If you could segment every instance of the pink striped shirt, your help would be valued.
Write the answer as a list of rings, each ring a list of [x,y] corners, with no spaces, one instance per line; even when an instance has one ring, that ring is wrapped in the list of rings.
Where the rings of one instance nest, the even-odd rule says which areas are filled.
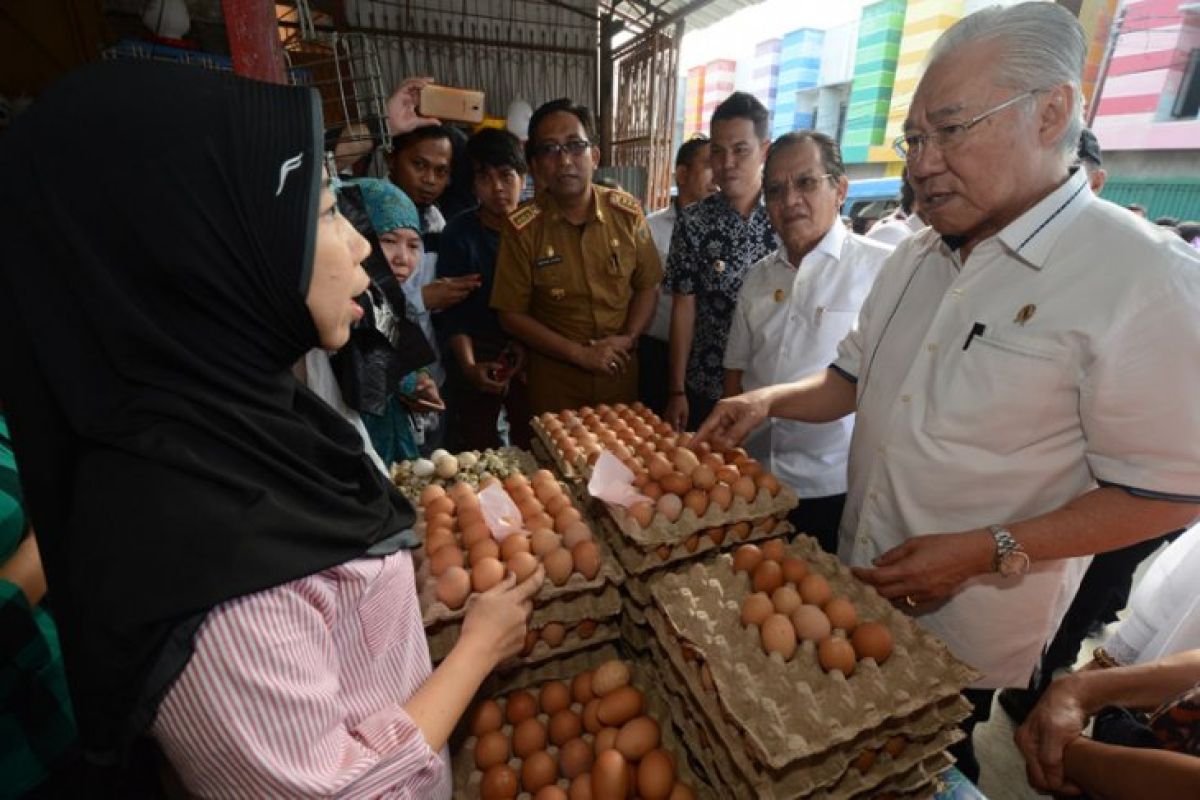
[[[401,706],[425,682],[431,671],[409,552],[401,551],[385,558],[363,558],[218,606],[210,612],[197,634],[194,655],[162,702],[152,732],[191,794],[219,798],[322,797],[450,798],[451,780],[447,750],[434,752]]]

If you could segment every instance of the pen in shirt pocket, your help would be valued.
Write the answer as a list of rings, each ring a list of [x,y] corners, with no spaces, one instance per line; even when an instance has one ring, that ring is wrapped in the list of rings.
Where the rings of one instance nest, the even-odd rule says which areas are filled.
[[[983,335],[987,326],[979,322],[975,322],[972,327],[966,339],[962,348],[963,352],[967,350],[975,337]]]

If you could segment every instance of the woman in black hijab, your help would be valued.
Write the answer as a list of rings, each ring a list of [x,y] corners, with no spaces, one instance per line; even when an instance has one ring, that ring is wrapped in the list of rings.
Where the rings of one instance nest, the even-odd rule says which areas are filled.
[[[537,576],[517,587],[511,578],[473,604],[458,648],[432,675],[412,582],[412,510],[364,455],[358,435],[339,415],[293,379],[289,367],[313,346],[337,349],[362,311],[352,300],[365,289],[365,242],[337,213],[322,167],[320,98],[311,90],[257,83],[188,67],[105,62],[73,73],[46,92],[0,141],[0,242],[0,374],[25,494],[39,537],[86,757],[95,767],[123,767],[135,740],[151,731],[191,791],[208,796],[394,792],[399,796],[441,797],[450,791],[443,744],[481,680],[497,661],[519,650]]]

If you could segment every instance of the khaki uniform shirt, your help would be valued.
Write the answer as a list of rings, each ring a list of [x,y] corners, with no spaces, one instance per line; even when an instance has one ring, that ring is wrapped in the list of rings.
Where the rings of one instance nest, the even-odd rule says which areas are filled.
[[[634,292],[658,286],[663,275],[660,260],[642,211],[632,195],[602,187],[593,187],[592,211],[583,225],[571,224],[546,192],[511,214],[501,236],[491,306],[498,311],[523,312],[569,340],[580,343],[622,333]],[[528,365],[530,399],[533,413],[604,403],[631,402],[637,398],[637,367],[635,359],[620,376],[598,375],[531,349]]]

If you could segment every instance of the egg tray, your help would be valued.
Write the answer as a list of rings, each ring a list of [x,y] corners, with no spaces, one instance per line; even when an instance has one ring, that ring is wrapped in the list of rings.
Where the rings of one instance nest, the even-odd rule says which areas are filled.
[[[593,528],[592,540],[596,543],[600,556],[600,568],[595,577],[589,580],[581,573],[574,571],[563,585],[557,586],[547,579],[535,597],[535,605],[540,606],[553,601],[601,589],[608,584],[619,586],[624,580],[624,571],[603,539],[595,534],[594,526],[588,525]],[[436,578],[431,574],[429,560],[421,548],[416,557],[416,580],[424,627],[429,628],[437,624],[460,619],[465,615],[466,603],[459,609],[450,609],[436,597]],[[414,529],[422,537],[424,533],[423,522],[419,522]]]
[[[592,633],[585,637],[580,634],[577,627],[568,627],[563,641],[558,645],[553,647],[547,642],[539,640],[530,652],[513,657],[499,664],[496,668],[498,672],[504,672],[537,664],[554,659],[559,659],[599,644],[619,641],[621,634],[619,619],[614,617],[607,620],[598,621]],[[434,640],[430,639],[430,657],[433,662],[439,662],[447,656],[457,640],[457,632],[445,631],[435,646]]]
[[[751,522],[751,530],[746,538],[738,538],[727,534],[721,544],[716,544],[711,537],[703,532],[691,534],[696,537],[694,549],[689,550],[687,542],[690,537],[674,545],[661,545],[655,548],[646,548],[629,542],[611,517],[604,513],[593,516],[592,529],[599,532],[628,574],[627,580],[632,580],[635,575],[649,577],[648,573],[706,557],[716,553],[733,549],[747,542],[755,542],[778,537],[791,537],[796,531],[785,519],[778,520],[771,516],[756,519]],[[664,559],[661,548],[670,548]]]
[[[736,496],[728,509],[722,510],[711,503],[703,516],[697,516],[693,510],[685,507],[674,522],[669,521],[660,513],[656,511],[648,527],[641,527],[625,508],[604,503],[610,517],[618,529],[630,540],[645,547],[682,544],[692,534],[714,527],[755,520],[770,516],[784,517],[798,505],[798,498],[791,489],[781,484],[780,491],[773,497],[767,489],[760,487],[752,503]]]
[[[415,502],[426,487],[433,483],[447,488],[457,482],[465,482],[475,488],[484,473],[475,467],[460,468],[456,475],[448,479],[440,478],[435,475],[425,478],[418,478],[410,473],[413,461],[395,462],[391,467],[390,475],[397,488],[411,500]],[[473,451],[479,459],[477,463],[482,464],[491,458],[497,459],[505,466],[501,471],[490,473],[501,479],[515,472],[531,475],[539,469],[535,457],[528,452],[516,447],[502,447],[483,451]],[[457,453],[456,458],[461,457],[463,453]]]
[[[768,800],[802,797],[826,789],[841,797],[853,796],[951,745],[964,736],[957,725],[971,713],[971,705],[958,694],[917,711],[905,718],[894,718],[876,728],[862,731],[852,740],[796,761],[780,769],[772,769],[757,761],[749,751],[740,726],[726,718],[717,692],[705,688],[699,661],[687,658],[678,644],[664,634],[662,616],[652,609],[647,613],[653,634],[648,649],[650,660],[657,665],[660,685],[673,697],[675,711],[685,711],[689,727],[704,731],[708,749],[719,751],[724,772],[733,776],[727,780],[754,787],[755,795]],[[911,740],[905,750],[895,759],[882,752],[865,775],[852,768],[853,761],[866,749],[879,750],[890,737],[900,734]]]
[[[802,643],[789,663],[778,654],[764,655],[756,627],[742,627],[739,607],[749,591],[749,577],[732,571],[732,558],[726,554],[662,576],[650,587],[663,629],[655,628],[661,639],[676,638],[693,648],[708,664],[724,709],[738,728],[746,733],[747,743],[756,760],[775,769],[856,738],[862,731],[877,728],[891,718],[904,718],[925,707],[954,696],[979,677],[979,673],[954,657],[940,640],[912,623],[869,587],[857,580],[832,556],[823,552],[812,538],[801,534],[787,549],[787,554],[807,559],[811,571],[825,576],[836,593],[855,603],[861,620],[880,620],[890,629],[894,642],[893,654],[881,667],[871,659],[860,660],[849,680],[838,671],[825,673],[817,662],[813,642]]]
[[[614,584],[605,584],[598,588],[575,595],[547,602],[533,608],[529,626],[537,630],[550,623],[561,623],[570,628],[584,620],[590,619],[598,623],[609,622],[611,627],[616,627],[623,610],[622,594]],[[445,657],[457,641],[462,628],[462,619],[456,619],[438,623],[425,628],[432,660],[439,661]]]
[[[569,462],[555,444],[538,417],[534,416],[530,421],[530,427],[535,436],[531,443],[531,449],[541,462],[553,464],[557,472],[565,481],[579,485],[586,484],[590,471],[585,459],[581,459],[574,463]]]
[[[671,712],[667,702],[654,690],[653,673],[648,673],[635,662],[626,660],[631,669],[631,684],[643,691],[646,703],[645,713],[659,722],[661,734],[661,747],[673,755],[676,765],[677,779],[686,783],[694,790],[698,800],[718,800],[719,796],[691,770],[686,749],[670,723]],[[475,736],[468,736],[452,757],[451,766],[454,790],[453,797],[465,800],[478,800],[483,773],[474,765]],[[568,681],[580,672],[599,666],[602,660],[568,672],[559,671],[539,681],[536,686],[554,679]],[[532,688],[535,683],[523,683],[491,696],[504,708],[503,694],[523,688]],[[514,756],[507,762],[519,775],[522,760]],[[549,743],[546,750],[558,760],[558,747]],[[569,781],[560,777],[556,784],[565,791],[569,786]],[[501,729],[511,738],[513,726],[506,722]],[[530,800],[531,794],[523,791],[517,795],[517,800]],[[580,704],[573,702],[570,708],[577,713],[583,713]],[[585,732],[582,737],[591,744],[595,735]],[[539,712],[538,717],[545,724],[547,715]]]

